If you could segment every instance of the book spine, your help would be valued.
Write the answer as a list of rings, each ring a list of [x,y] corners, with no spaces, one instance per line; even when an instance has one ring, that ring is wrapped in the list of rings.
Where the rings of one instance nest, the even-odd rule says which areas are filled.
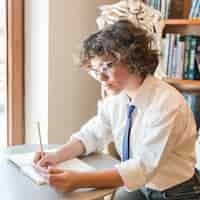
[[[196,97],[194,95],[190,95],[191,106],[191,110],[192,110],[194,116],[195,116],[196,110]]]
[[[176,78],[177,65],[178,51],[178,43],[180,40],[180,34],[176,34],[178,35],[175,35],[174,47],[173,51],[173,55],[172,68],[172,78]]]
[[[163,0],[164,5],[165,3],[164,8],[165,8],[164,13],[165,19],[169,18],[168,17],[167,15],[168,5],[167,7],[168,3],[168,0]]]
[[[174,46],[175,40],[175,34],[171,34],[170,40],[169,55],[168,69],[168,73],[169,77],[172,77],[172,70],[173,58],[174,48],[175,44]]]
[[[177,64],[177,48],[176,45],[173,49],[173,56],[172,67],[171,76],[172,78],[176,78]]]
[[[192,96],[192,95],[187,94],[186,96],[185,94],[185,98],[192,111],[193,111],[193,107],[194,103]]]
[[[185,93],[182,93],[182,94],[184,98],[188,105],[188,101],[187,96],[189,96]]]
[[[166,7],[164,6],[166,6],[165,1],[167,0],[161,0],[161,12],[165,20],[166,17],[165,14]]]
[[[197,42],[196,38],[192,38],[190,44],[190,61],[188,71],[188,79],[193,80],[195,79],[195,62],[196,46]]]
[[[157,8],[160,12],[161,10],[161,0],[158,0],[157,3]]]
[[[200,80],[200,38],[198,38],[196,50],[195,60],[196,62],[196,69],[195,78],[196,80]]]
[[[178,44],[178,48],[177,46],[178,50],[177,50],[178,52],[177,65],[176,78],[179,79],[183,79],[183,74],[184,60],[186,59],[184,59],[185,43],[183,41],[179,41]]]
[[[166,15],[168,19],[169,17],[169,13],[171,2],[171,0],[167,0],[167,4]]]
[[[200,9],[199,7],[198,16],[197,18],[200,18]]]
[[[157,9],[158,9],[158,0],[154,0],[154,8]]]
[[[154,1],[156,0],[151,0],[150,6],[153,8],[154,8]]]
[[[195,50],[193,49],[191,50],[190,51],[190,62],[188,72],[188,79],[190,80],[194,80],[195,78]]]
[[[163,73],[166,75],[167,75],[167,70],[165,62],[166,54],[167,39],[168,38],[163,38],[162,41],[162,63],[161,64]]]
[[[198,96],[196,96],[195,101],[195,118],[197,125],[198,130],[200,127],[200,97]]]
[[[190,36],[186,36],[185,41],[185,55],[184,70],[184,79],[188,79],[188,68],[190,61],[189,62],[190,56],[190,43],[191,37]]]
[[[166,7],[165,14],[166,18],[168,18],[169,4],[169,0],[165,0],[165,6],[166,4],[165,9]]]
[[[198,0],[194,10],[192,17],[193,18],[197,18],[198,16],[200,4],[200,0],[199,2]]]
[[[153,3],[153,8],[156,9],[157,9],[157,0],[154,0]]]
[[[196,52],[196,57],[197,71],[198,69],[197,74],[197,78],[199,81],[200,77],[200,41],[198,41]]]
[[[188,94],[183,94],[184,97],[186,101],[190,107],[192,111],[194,117],[197,124],[198,129],[200,126],[199,114],[198,109],[199,105],[199,101],[197,96]]]
[[[163,61],[165,72],[166,70],[166,73],[167,77],[169,73],[168,72],[168,66],[169,56],[169,52],[170,38],[170,34],[166,34],[166,39],[165,37],[166,41],[165,39],[166,43],[165,41],[164,52]]]
[[[193,18],[193,15],[197,1],[198,0],[193,0],[192,2],[192,6],[190,11],[189,16],[190,19]]]
[[[167,75],[166,73],[167,77],[169,77],[169,66],[168,68],[169,64],[169,54],[170,48],[169,50],[170,46],[171,34],[166,34],[167,42],[168,44],[168,48],[166,52],[165,50],[166,53],[165,60]]]

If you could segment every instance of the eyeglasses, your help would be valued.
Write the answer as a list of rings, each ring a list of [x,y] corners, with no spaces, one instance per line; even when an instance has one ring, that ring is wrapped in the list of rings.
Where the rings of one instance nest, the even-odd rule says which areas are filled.
[[[98,80],[98,79],[100,75],[104,75],[110,77],[111,77],[112,73],[112,67],[114,63],[112,62],[103,62],[98,70],[96,68],[92,67],[89,69],[88,68],[88,72],[94,79]]]

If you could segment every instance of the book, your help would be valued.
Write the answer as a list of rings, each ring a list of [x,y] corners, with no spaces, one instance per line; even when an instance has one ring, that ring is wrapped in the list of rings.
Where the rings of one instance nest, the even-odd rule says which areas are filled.
[[[169,40],[167,38],[163,38],[162,43],[162,66],[163,76],[167,76],[167,68],[168,54]]]
[[[196,61],[199,72],[200,74],[200,53],[196,54]]]
[[[174,51],[175,43],[176,35],[174,34],[170,34],[170,41],[169,48],[168,63],[168,67],[167,65],[168,71],[168,77],[172,77],[172,67],[173,61]]]
[[[188,74],[189,69],[190,59],[190,50],[191,36],[186,36],[185,41],[185,54],[184,69],[184,76],[183,78],[187,80],[188,79],[190,78],[188,76],[189,72]]]
[[[192,14],[192,18],[198,18],[198,16],[200,8],[200,1],[198,0],[198,1],[195,6],[194,10]]]
[[[193,80],[195,79],[195,57],[196,51],[197,39],[193,37],[192,36],[190,43],[190,61],[188,67],[188,79]]]
[[[185,47],[185,43],[183,41],[179,41],[178,44],[177,49],[178,47],[177,53],[178,51],[177,63],[176,78],[181,80],[182,78],[183,80],[183,71],[184,63],[185,57],[184,59]]]
[[[10,155],[7,157],[9,161],[10,161],[16,165],[24,175],[25,175],[32,179],[32,181],[39,185],[42,185],[47,183],[45,179],[33,166],[33,160],[35,153],[33,152],[29,153],[20,154]],[[59,169],[69,170],[78,171],[93,171],[96,169],[91,166],[80,160],[81,159],[73,158],[75,159],[68,160],[57,165],[55,167]]]
[[[192,2],[192,6],[190,10],[189,17],[191,19],[195,17],[194,14],[195,9],[197,8],[198,0],[193,0]]]
[[[175,18],[175,19],[179,18],[183,18],[184,2],[183,0],[171,0],[168,5],[169,7],[168,14],[168,18],[172,19]]]
[[[167,4],[166,6],[166,1],[161,1],[161,10],[160,10],[165,20],[166,17],[167,19],[166,12],[166,8]]]
[[[177,64],[177,59],[178,53],[176,45],[173,49],[173,57],[171,69],[171,78],[176,78]]]

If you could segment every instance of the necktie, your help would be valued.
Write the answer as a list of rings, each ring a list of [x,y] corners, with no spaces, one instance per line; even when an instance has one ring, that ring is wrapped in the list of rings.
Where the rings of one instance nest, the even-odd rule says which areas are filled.
[[[127,120],[126,124],[125,133],[123,139],[123,143],[122,156],[122,160],[125,161],[129,159],[129,141],[130,135],[132,124],[132,114],[135,109],[135,106],[133,105],[129,105],[128,110]]]

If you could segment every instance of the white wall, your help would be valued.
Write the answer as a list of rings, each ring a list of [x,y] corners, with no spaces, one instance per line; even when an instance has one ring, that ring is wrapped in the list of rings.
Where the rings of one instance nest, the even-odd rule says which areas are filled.
[[[73,65],[72,53],[76,53],[76,47],[81,43],[79,42],[90,33],[96,30],[96,25],[95,20],[99,10],[97,8],[98,4],[103,3],[103,1],[85,0],[68,1],[64,0],[50,0],[50,41],[49,72],[50,75],[49,80],[49,142],[52,143],[56,141],[60,143],[63,142],[63,139],[68,138],[71,133],[78,130],[82,124],[94,114],[96,109],[96,101],[100,94],[100,89],[95,81],[90,78],[86,73],[79,70]],[[106,1],[110,3],[112,1]]]
[[[97,100],[100,96],[100,86],[84,72],[78,69],[73,62],[73,53],[78,55],[77,48],[83,39],[90,33],[96,31],[96,17],[99,13],[97,8],[100,4],[116,2],[116,0],[78,0],[74,1],[70,0],[26,0],[26,37],[27,41],[26,48],[26,136],[26,143],[37,143],[36,130],[32,124],[37,119],[41,119],[43,126],[43,141],[50,143],[64,143],[74,131],[79,130],[80,126],[90,118],[95,113]]]
[[[49,4],[48,0],[26,0],[25,3],[25,114],[26,138],[26,143],[35,143],[38,139],[37,135],[36,122],[38,120],[44,122],[41,124],[47,124],[48,118],[48,46],[49,42],[48,38],[49,28]],[[42,129],[43,135],[43,139],[46,143],[48,137],[47,136],[47,125],[46,129]]]

